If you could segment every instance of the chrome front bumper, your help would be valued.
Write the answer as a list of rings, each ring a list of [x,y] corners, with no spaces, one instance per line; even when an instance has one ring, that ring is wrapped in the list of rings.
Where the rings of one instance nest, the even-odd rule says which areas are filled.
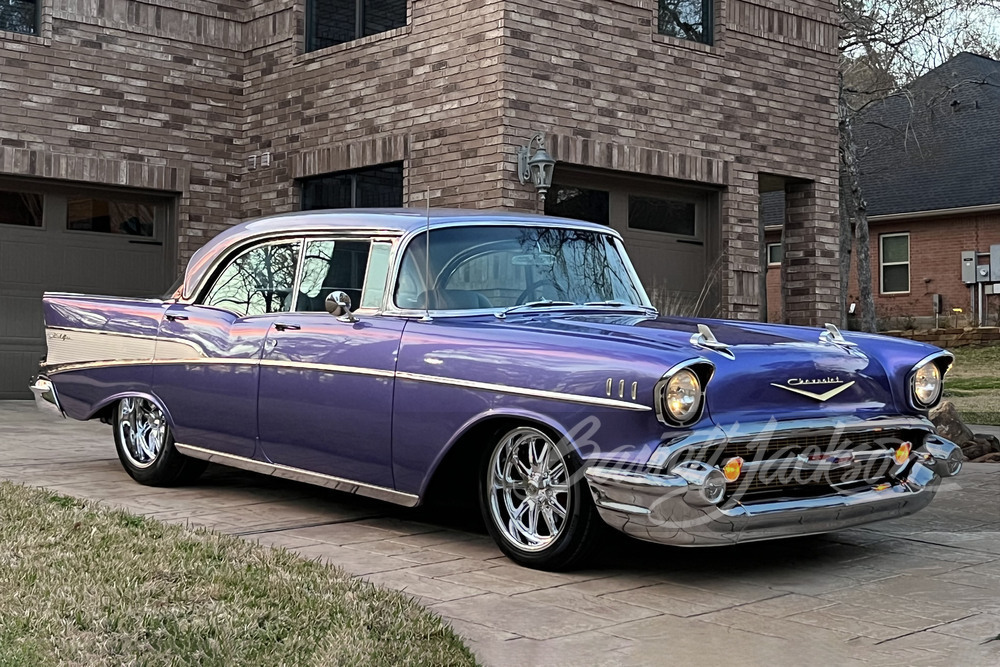
[[[36,405],[40,410],[49,414],[60,416],[65,418],[65,414],[61,407],[55,387],[49,379],[44,376],[40,375],[33,378],[30,388],[33,394]]]
[[[824,533],[877,521],[910,515],[925,507],[936,494],[942,477],[956,474],[960,467],[955,465],[956,444],[934,436],[928,436],[928,444],[915,453],[904,474],[890,484],[858,491],[839,493],[832,489],[828,495],[741,503],[739,498],[725,499],[718,506],[696,502],[698,495],[680,475],[627,471],[597,466],[587,468],[586,474],[598,511],[605,522],[631,536],[648,541],[683,546],[711,546]]]

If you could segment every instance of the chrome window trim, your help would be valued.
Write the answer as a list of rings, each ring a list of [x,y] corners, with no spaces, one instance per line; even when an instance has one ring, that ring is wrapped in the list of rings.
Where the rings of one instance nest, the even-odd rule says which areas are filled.
[[[925,412],[938,405],[943,397],[944,380],[946,375],[954,361],[954,355],[946,350],[942,350],[937,352],[927,355],[911,367],[906,376],[905,389],[907,393],[907,402],[910,407],[921,412]],[[938,395],[934,401],[926,405],[922,405],[916,398],[914,386],[916,371],[925,364],[943,359],[947,359],[947,365],[943,368],[938,367],[941,371],[941,385]]]
[[[334,252],[336,252],[336,242],[358,242],[359,238],[341,238],[339,234],[335,236],[302,237],[302,244],[296,268],[296,279],[293,288],[294,299],[292,304],[293,308],[288,311],[281,311],[291,314],[303,314],[316,313],[329,314],[324,311],[310,311],[300,310],[293,307],[297,304],[308,244],[315,242],[332,241],[335,245]],[[369,278],[370,256],[371,250],[376,240],[385,241],[376,237],[360,239],[369,243],[369,259],[366,263],[363,282],[361,289],[362,297]],[[376,309],[366,309],[362,312],[377,312]],[[356,307],[351,313],[358,313],[361,309]]]
[[[613,246],[618,253],[639,295],[644,301],[644,306],[653,307],[627,253],[623,252],[624,241],[620,233],[611,228],[603,229],[594,229],[591,223],[577,224],[565,219],[549,219],[479,221],[457,220],[436,223],[432,221],[429,227],[430,231],[459,227],[531,227],[571,229],[609,235],[613,240]],[[419,308],[409,309],[398,308],[395,304],[393,296],[398,281],[402,258],[412,241],[420,235],[428,231],[426,227],[416,227],[403,234],[395,245],[390,262],[391,268],[389,279],[386,286],[381,313],[385,315],[406,318],[423,317],[427,311]],[[436,317],[457,317],[494,314],[505,309],[500,307],[484,309],[470,309],[456,310],[430,309],[430,313]],[[622,312],[624,308],[607,307],[607,310]],[[564,310],[568,307],[559,307],[554,310]],[[542,312],[542,308],[528,312]],[[597,309],[595,306],[586,309]]]
[[[221,251],[209,263],[199,281],[193,286],[187,285],[187,275],[188,267],[185,268],[185,280],[181,290],[181,297],[176,302],[188,304],[195,303],[209,281],[222,263],[251,246],[263,243],[293,239],[307,239],[328,237],[332,234],[353,240],[357,237],[388,239],[397,239],[403,233],[381,227],[365,228],[349,228],[341,230],[318,229],[314,226],[300,226],[292,225],[287,229],[264,232],[234,241],[232,246]]]
[[[415,507],[419,502],[419,496],[376,485],[334,476],[285,465],[261,461],[186,444],[175,443],[175,447],[179,453],[196,458],[271,476],[302,482],[390,502],[408,507]]]
[[[274,311],[269,313],[240,313],[234,310],[215,304],[209,304],[201,303],[215,284],[213,277],[218,270],[228,268],[231,264],[254,250],[268,246],[285,244],[294,246],[297,242],[299,255],[296,262],[296,273],[293,277],[293,290],[296,283],[296,278],[300,267],[299,262],[302,256],[302,251],[304,247],[305,239],[296,237],[287,237],[280,239],[276,239],[244,247],[240,252],[230,255],[231,260],[225,264],[225,267],[219,266],[214,267],[211,273],[207,274],[208,278],[203,290],[190,304],[185,303],[182,305],[196,305],[220,310],[234,315],[241,319],[251,317],[278,315],[291,312],[291,310]]]

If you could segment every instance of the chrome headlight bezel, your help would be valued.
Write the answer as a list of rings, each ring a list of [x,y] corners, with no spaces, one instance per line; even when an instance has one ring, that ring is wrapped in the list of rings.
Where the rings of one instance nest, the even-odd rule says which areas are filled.
[[[909,405],[918,410],[925,411],[934,407],[940,402],[943,395],[944,378],[954,358],[950,353],[943,351],[928,356],[922,359],[913,366],[907,376],[907,394]],[[918,393],[918,377],[925,371],[929,371],[936,376],[936,386],[931,394],[923,399]]]
[[[657,383],[654,389],[654,407],[658,420],[665,425],[673,427],[684,426],[700,421],[705,408],[705,395],[706,387],[715,370],[715,365],[706,359],[698,358],[680,363],[669,369]],[[672,382],[691,378],[695,379],[697,388],[694,402],[691,409],[678,416],[671,411],[668,405],[669,393]]]

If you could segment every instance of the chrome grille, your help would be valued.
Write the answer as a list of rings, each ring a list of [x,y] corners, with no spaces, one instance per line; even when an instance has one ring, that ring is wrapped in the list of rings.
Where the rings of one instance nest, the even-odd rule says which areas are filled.
[[[891,430],[876,430],[840,433],[830,431],[788,436],[761,437],[728,443],[687,452],[680,460],[694,458],[720,467],[730,458],[739,457],[745,460],[744,473],[734,482],[727,484],[727,495],[777,491],[782,490],[821,490],[830,486],[859,482],[873,483],[885,479],[892,464],[892,452],[901,442],[909,440],[917,447],[919,434],[911,431]],[[800,455],[822,454],[850,449],[857,458],[854,463],[826,470],[800,470],[795,467]]]

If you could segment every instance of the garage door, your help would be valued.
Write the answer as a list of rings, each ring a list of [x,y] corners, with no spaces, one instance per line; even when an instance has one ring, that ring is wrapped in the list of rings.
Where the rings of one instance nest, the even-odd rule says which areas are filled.
[[[621,234],[633,264],[653,304],[662,314],[712,316],[718,309],[718,272],[716,265],[719,244],[718,193],[714,190],[681,185],[661,180],[627,177],[616,174],[570,169],[557,164],[552,186],[545,202],[545,214],[585,220],[611,226]]]
[[[0,399],[31,398],[27,385],[45,351],[42,320],[41,295],[45,290],[128,296],[160,296],[170,284],[173,265],[172,244],[168,227],[171,199],[129,192],[47,188],[41,185],[0,181]]]

